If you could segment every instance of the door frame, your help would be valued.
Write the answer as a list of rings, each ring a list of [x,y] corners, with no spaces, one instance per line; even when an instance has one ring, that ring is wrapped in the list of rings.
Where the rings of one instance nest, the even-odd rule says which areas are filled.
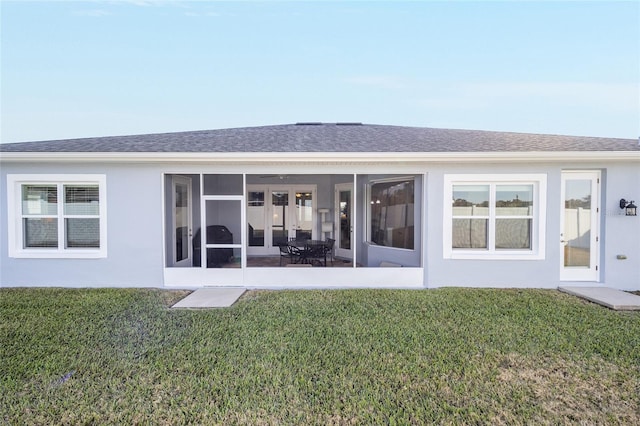
[[[354,252],[354,218],[355,214],[354,197],[354,185],[353,182],[335,184],[334,197],[334,213],[335,211],[334,220],[336,233],[334,237],[336,241],[335,246],[335,256],[338,257],[352,260]],[[341,237],[340,203],[340,192],[344,191],[350,191],[350,197],[351,212],[350,219],[350,248],[347,249],[340,247]]]
[[[307,191],[311,191],[313,203],[312,210],[312,238],[316,239],[318,234],[317,219],[318,215],[317,196],[317,184],[255,184],[246,186],[246,200],[249,200],[249,192],[264,192],[264,222],[265,226],[264,235],[264,246],[247,246],[247,255],[279,255],[279,250],[278,245],[274,246],[272,238],[273,214],[272,196],[273,192],[289,192],[288,209],[289,223],[285,223],[289,237],[293,237],[298,227],[295,211],[296,207],[295,200],[295,196],[296,192]]]
[[[560,249],[559,253],[560,263],[560,281],[585,281],[600,282],[600,270],[599,266],[600,254],[600,226],[601,172],[598,170],[562,170],[561,175],[560,206]],[[589,267],[579,268],[569,268],[565,266],[565,247],[567,242],[565,239],[565,206],[566,182],[573,179],[587,180],[591,181],[591,208],[590,217],[591,225],[589,239],[590,248],[589,259]]]
[[[193,233],[193,205],[192,182],[191,178],[180,175],[171,175],[171,185],[172,189],[171,196],[171,216],[172,248],[172,266],[177,267],[191,267],[193,264],[193,249],[192,245]],[[176,221],[177,217],[176,206],[176,187],[179,185],[186,185],[187,189],[187,209],[188,223],[187,246],[188,244],[187,258],[177,261],[177,248]]]

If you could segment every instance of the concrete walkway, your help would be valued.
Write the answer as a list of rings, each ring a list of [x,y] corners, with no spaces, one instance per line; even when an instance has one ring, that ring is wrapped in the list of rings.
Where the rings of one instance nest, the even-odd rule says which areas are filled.
[[[576,296],[607,307],[614,310],[640,310],[640,296],[635,295],[627,292],[610,288],[600,287],[559,287],[559,291]]]
[[[216,308],[229,307],[238,300],[241,295],[245,292],[245,288],[230,288],[202,288],[196,290],[172,306],[172,308]]]

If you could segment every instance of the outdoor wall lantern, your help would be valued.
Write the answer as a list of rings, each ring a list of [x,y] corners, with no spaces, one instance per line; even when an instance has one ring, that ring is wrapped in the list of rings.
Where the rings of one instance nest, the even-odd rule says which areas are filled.
[[[629,201],[628,203],[625,199],[621,199],[619,205],[621,209],[625,209],[625,212],[626,216],[636,216],[637,214],[637,207],[634,203],[634,201]]]

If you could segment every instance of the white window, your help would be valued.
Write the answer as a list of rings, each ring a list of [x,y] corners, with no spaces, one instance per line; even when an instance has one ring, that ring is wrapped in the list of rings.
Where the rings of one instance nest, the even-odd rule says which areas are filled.
[[[369,191],[368,230],[368,242],[375,245],[405,249],[414,249],[414,209],[415,187],[414,178],[404,178],[374,182],[370,184]]]
[[[457,259],[544,259],[544,247],[546,184],[546,174],[509,175],[445,175],[444,200],[443,247],[444,258]]]
[[[106,257],[106,175],[7,175],[9,230],[9,257],[44,258],[93,258]]]

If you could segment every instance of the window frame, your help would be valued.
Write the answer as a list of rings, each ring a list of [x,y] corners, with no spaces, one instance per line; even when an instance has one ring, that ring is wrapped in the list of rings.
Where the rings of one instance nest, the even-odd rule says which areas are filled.
[[[367,183],[366,188],[366,221],[365,225],[366,235],[365,243],[369,245],[384,249],[406,251],[411,252],[416,250],[415,237],[414,240],[413,248],[406,248],[383,245],[378,244],[372,241],[371,229],[372,215],[371,207],[373,186],[377,184],[390,183],[402,183],[408,181],[413,181],[413,190],[414,206],[413,215],[414,227],[417,219],[416,214],[415,198],[416,200],[416,184],[417,176],[413,175],[411,176],[401,176],[372,180]]]
[[[516,260],[540,260],[545,259],[547,174],[444,174],[443,204],[443,259],[457,259]],[[498,219],[517,219],[521,216],[501,216],[496,214],[495,200],[496,196],[496,188],[501,185],[533,185],[533,206],[531,232],[531,249],[495,249],[495,235],[496,223]],[[487,231],[487,248],[453,248],[453,209],[452,202],[454,185],[489,185],[490,197]]]
[[[8,235],[8,255],[12,258],[103,258],[107,257],[107,214],[106,175],[102,174],[7,174]],[[48,247],[28,248],[24,246],[24,223],[23,218],[28,215],[23,214],[22,207],[22,190],[24,185],[40,185],[57,186],[57,211],[55,215],[48,215],[57,219],[58,232],[57,247]],[[65,197],[64,186],[81,186],[83,185],[98,186],[99,210],[97,215],[87,215],[86,218],[99,219],[99,247],[66,247],[65,239],[66,219],[73,218],[84,218],[84,215],[73,215],[64,212]]]

